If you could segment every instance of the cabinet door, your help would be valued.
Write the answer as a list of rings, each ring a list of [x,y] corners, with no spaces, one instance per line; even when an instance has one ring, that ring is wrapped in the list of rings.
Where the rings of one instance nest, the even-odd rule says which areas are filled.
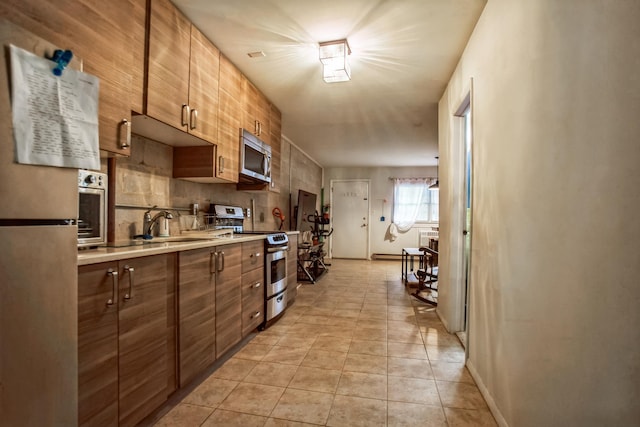
[[[244,76],[242,76],[242,127],[257,136],[259,134],[258,111],[257,113],[260,96],[260,91]]]
[[[241,105],[242,93],[242,77],[240,71],[225,57],[221,54],[220,61],[219,98],[217,152],[218,160],[216,176],[234,183],[238,183],[239,164],[240,134],[242,111]]]
[[[218,271],[216,279],[216,355],[217,359],[234,345],[240,341],[242,337],[241,329],[242,325],[241,320],[241,252],[241,244],[234,244],[216,247],[218,262]]]
[[[109,425],[118,425],[118,338],[117,263],[113,262],[78,267],[78,422],[79,426]]]
[[[133,52],[131,47],[134,43],[134,37],[140,37],[139,31],[144,31],[143,26],[135,25],[134,0],[115,0],[107,2],[54,0],[44,2],[40,0],[24,0],[19,1],[0,2],[0,15],[53,44],[73,51],[74,56],[83,59],[84,71],[100,78],[99,121],[100,148],[110,152],[128,155],[128,149],[122,147],[127,137],[129,128],[123,125],[123,120],[131,121],[131,107],[130,102],[132,78]]]
[[[152,0],[150,11],[148,66],[147,101],[146,111],[147,115],[178,129],[186,130],[189,118],[183,106],[188,106],[190,54],[191,24],[169,0]]]
[[[119,265],[120,287],[118,297],[120,307],[119,314],[119,391],[120,425],[135,425],[147,415],[162,404],[172,390],[169,384],[176,371],[170,367],[171,356],[168,344],[168,331],[174,315],[171,304],[174,283],[173,264],[174,254],[151,256],[120,261]]]
[[[215,248],[205,248],[179,252],[179,281],[178,290],[179,312],[179,352],[180,374],[180,387],[184,386],[215,361],[215,293]]]
[[[147,16],[146,12],[147,0],[134,0],[133,13],[133,27],[131,28],[133,40],[131,48],[133,56],[133,61],[131,69],[132,80],[131,97],[131,110],[139,114],[144,114],[144,97],[145,67],[146,23]]]
[[[258,136],[261,140],[267,144],[271,144],[270,117],[270,101],[259,91],[258,102],[256,112],[257,120],[259,123],[259,132]]]
[[[219,74],[219,50],[192,24],[191,31],[191,45],[189,83],[189,106],[191,110],[189,122],[189,133],[210,142],[216,142],[218,130],[218,96]]]
[[[262,141],[269,144],[270,140],[270,126],[269,122],[270,108],[270,104],[267,98],[261,93],[259,89],[244,76],[242,76],[242,86],[243,90],[242,97],[243,121],[243,127],[247,130],[255,135]]]

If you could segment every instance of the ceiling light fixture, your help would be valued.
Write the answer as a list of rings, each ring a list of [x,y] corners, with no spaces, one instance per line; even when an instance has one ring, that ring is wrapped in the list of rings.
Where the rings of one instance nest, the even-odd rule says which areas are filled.
[[[429,190],[439,190],[439,179],[438,170],[439,162],[439,158],[440,157],[436,156],[437,166],[436,182],[433,184],[429,186]]]
[[[348,57],[351,53],[349,45],[346,39],[331,41],[319,43],[319,58],[323,66],[323,80],[328,83],[349,81],[351,78],[351,72]]]

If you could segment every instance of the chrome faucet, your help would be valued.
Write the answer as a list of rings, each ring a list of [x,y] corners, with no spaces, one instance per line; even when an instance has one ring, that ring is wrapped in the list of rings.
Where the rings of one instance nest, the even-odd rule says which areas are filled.
[[[156,214],[155,216],[151,217],[150,210],[145,213],[143,225],[143,234],[147,236],[152,236],[152,230],[157,221],[160,217],[164,217],[167,219],[173,219],[173,215],[167,211],[162,211]]]

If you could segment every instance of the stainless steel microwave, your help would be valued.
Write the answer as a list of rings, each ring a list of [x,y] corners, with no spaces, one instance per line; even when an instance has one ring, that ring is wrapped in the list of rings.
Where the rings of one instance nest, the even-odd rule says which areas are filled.
[[[242,128],[240,139],[240,182],[263,183],[271,183],[271,147],[246,130]]]

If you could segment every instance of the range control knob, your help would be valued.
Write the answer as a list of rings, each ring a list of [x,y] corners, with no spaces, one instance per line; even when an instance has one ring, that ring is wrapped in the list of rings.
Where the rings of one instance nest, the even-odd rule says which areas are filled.
[[[90,184],[95,184],[97,180],[95,175],[87,175],[85,178],[85,183]]]

